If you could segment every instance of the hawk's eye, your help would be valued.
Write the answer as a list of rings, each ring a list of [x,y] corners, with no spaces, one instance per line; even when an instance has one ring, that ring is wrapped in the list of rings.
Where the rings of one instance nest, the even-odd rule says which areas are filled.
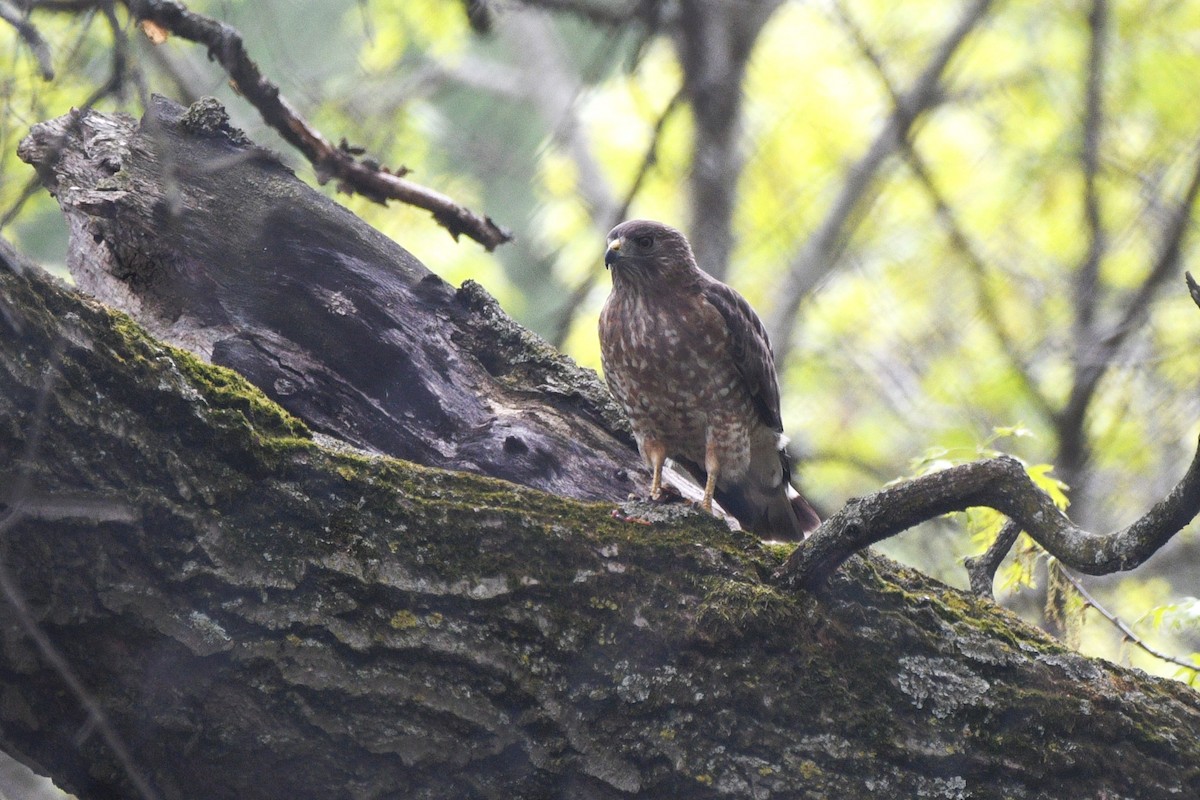
[[[654,242],[653,236],[649,235],[643,235],[635,238],[634,241],[637,246],[642,249],[647,249],[651,248]]]

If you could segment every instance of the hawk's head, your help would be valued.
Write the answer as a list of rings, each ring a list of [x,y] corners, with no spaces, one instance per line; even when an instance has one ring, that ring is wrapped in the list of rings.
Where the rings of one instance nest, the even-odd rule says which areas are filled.
[[[627,280],[635,284],[666,281],[681,280],[693,275],[698,269],[690,246],[683,234],[674,228],[655,221],[635,219],[621,223],[608,233],[605,266],[613,270],[614,281]]]

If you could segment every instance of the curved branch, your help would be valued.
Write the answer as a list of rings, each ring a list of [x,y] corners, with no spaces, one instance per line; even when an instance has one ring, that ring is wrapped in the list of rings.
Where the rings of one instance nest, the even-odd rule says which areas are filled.
[[[427,210],[456,239],[463,233],[490,250],[512,239],[511,234],[489,218],[478,215],[447,196],[403,178],[404,168],[391,171],[368,160],[357,158],[354,149],[345,144],[335,145],[300,115],[281,94],[279,88],[264,76],[246,51],[242,37],[238,31],[214,19],[192,12],[180,3],[163,0],[123,0],[131,13],[138,21],[149,21],[182,38],[206,45],[210,56],[228,72],[237,89],[260,113],[265,121],[311,162],[321,183],[336,177],[342,190],[359,194],[381,204],[396,200]]]
[[[1020,461],[1008,456],[973,462],[919,477],[865,497],[852,499],[843,509],[827,520],[808,541],[801,544],[774,576],[788,588],[810,588],[818,584],[857,551],[931,518],[973,507],[990,507],[1004,514],[1062,563],[1083,573],[1098,575],[1131,569],[1142,564],[1200,512],[1200,448],[1188,470],[1172,492],[1131,525],[1109,534],[1097,534],[1078,528],[1028,476]]]
[[[1006,456],[969,463],[919,477],[864,497],[851,499],[842,510],[825,521],[810,538],[800,545],[775,574],[775,579],[790,588],[810,588],[822,582],[854,553],[931,518],[973,507],[991,507],[1010,518],[994,544],[983,556],[966,561],[973,591],[986,595],[998,564],[1022,530],[1065,565],[1087,574],[1099,575],[1136,568],[1150,557],[1200,512],[1200,443],[1187,472],[1172,491],[1133,524],[1109,534],[1094,534],[1075,525],[1029,477],[1019,460]],[[1189,273],[1185,274],[1190,297],[1200,308],[1200,285]]]

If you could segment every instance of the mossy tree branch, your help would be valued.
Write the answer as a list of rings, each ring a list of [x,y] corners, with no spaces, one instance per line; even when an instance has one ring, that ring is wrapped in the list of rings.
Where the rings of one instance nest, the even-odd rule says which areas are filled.
[[[321,796],[522,798],[772,798],[897,796],[1056,797],[1114,794],[1157,800],[1200,793],[1200,696],[1185,687],[1074,654],[992,605],[870,556],[833,577],[819,595],[784,593],[765,580],[782,556],[700,513],[674,525],[632,526],[610,519],[608,505],[584,504],[478,476],[325,449],[301,424],[235,375],[154,340],[128,318],[56,285],[0,248],[0,554],[14,596],[92,702],[64,690],[64,675],[31,639],[16,602],[0,602],[0,747],[87,800],[115,797],[145,797],[272,798]],[[106,736],[90,735],[100,718],[134,763],[126,766]]]

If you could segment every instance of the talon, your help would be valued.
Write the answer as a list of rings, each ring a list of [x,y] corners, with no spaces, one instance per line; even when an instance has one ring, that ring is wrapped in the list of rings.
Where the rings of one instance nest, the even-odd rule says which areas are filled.
[[[682,501],[683,497],[677,488],[668,484],[665,484],[660,487],[657,497],[651,496],[648,501],[655,503],[663,504]]]

